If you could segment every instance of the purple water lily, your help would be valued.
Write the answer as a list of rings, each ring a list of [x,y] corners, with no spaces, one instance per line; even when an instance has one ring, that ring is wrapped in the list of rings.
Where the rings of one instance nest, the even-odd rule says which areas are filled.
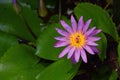
[[[91,19],[90,19],[85,23],[84,24],[83,16],[81,16],[78,22],[78,25],[74,17],[73,16],[72,14],[71,16],[71,26],[68,25],[65,21],[61,20],[60,22],[61,24],[65,30],[62,30],[58,28],[56,28],[56,31],[62,36],[55,37],[56,40],[58,40],[58,42],[54,44],[56,45],[53,47],[57,48],[59,47],[63,47],[67,46],[66,47],[59,55],[59,58],[61,58],[67,54],[68,54],[67,57],[67,59],[71,59],[70,58],[72,59],[72,63],[76,63],[79,62],[80,57],[82,57],[82,59],[86,64],[87,62],[86,50],[89,54],[95,55],[94,54],[99,52],[99,50],[95,47],[99,45],[94,41],[97,41],[101,39],[100,37],[95,37],[95,35],[101,32],[101,29],[96,29],[96,27],[91,27],[93,28],[89,29],[88,28],[91,22]]]

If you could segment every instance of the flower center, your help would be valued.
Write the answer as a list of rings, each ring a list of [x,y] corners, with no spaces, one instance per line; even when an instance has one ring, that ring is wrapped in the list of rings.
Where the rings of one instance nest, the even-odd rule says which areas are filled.
[[[73,46],[77,48],[80,48],[84,45],[86,40],[84,35],[80,32],[79,33],[77,32],[75,33],[70,35],[69,39],[70,41],[71,46]]]

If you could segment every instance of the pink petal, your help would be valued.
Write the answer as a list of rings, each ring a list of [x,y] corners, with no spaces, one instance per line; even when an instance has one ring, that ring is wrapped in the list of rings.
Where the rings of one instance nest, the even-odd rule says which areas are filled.
[[[57,47],[55,48],[60,47],[66,46],[70,43],[64,41],[59,41],[55,43],[54,47]]]
[[[56,31],[63,36],[68,36],[68,33],[63,30],[62,30],[58,28],[56,28]]]
[[[72,33],[72,29],[65,21],[61,20],[60,22],[64,29],[68,31],[70,33]]]
[[[98,44],[92,41],[88,41],[87,44],[87,45],[94,46],[98,46]]]
[[[84,49],[79,50],[81,51],[81,56],[84,62],[87,63],[87,59],[86,52],[85,53]]]
[[[62,41],[67,41],[66,37],[60,37],[62,36],[58,37],[53,37],[57,40]]]
[[[84,23],[83,16],[81,16],[78,22],[78,31],[81,31],[84,25]]]
[[[97,41],[101,39],[101,37],[88,37],[88,39],[86,40],[91,41]]]
[[[77,24],[75,18],[74,19],[73,15],[71,15],[71,21],[72,27],[74,32],[76,32],[77,28]]]
[[[67,47],[60,53],[58,57],[61,58],[68,53],[71,47],[69,46]]]
[[[96,47],[92,46],[91,47],[94,52],[99,53],[99,51]]]
[[[72,60],[72,64],[76,63],[74,53],[72,57],[71,56]]]
[[[103,30],[99,29],[97,30],[96,31],[95,29],[94,34],[97,34],[101,32]]]
[[[72,47],[69,52],[67,58],[70,59],[75,51],[75,47]]]
[[[93,55],[94,54],[95,54],[92,49],[88,46],[87,45],[83,47],[87,52]]]
[[[91,19],[89,19],[85,24],[83,28],[83,32],[87,32],[86,31],[88,28],[91,22]]]
[[[79,62],[80,56],[80,50],[76,50],[75,53],[75,61],[78,62]]]
[[[89,35],[94,31],[96,27],[94,27],[90,29],[85,33],[85,35]]]
[[[90,35],[92,36],[97,34],[101,32],[103,30],[100,29],[96,29],[98,30],[94,30]]]

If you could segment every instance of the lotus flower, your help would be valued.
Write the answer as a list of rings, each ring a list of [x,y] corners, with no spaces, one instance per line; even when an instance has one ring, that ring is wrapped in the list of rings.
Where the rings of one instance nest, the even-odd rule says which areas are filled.
[[[65,30],[62,30],[58,28],[56,28],[56,31],[62,36],[55,37],[56,40],[58,40],[57,43],[55,43],[54,47],[57,48],[61,47],[65,47],[63,51],[60,53],[58,57],[61,58],[67,54],[67,59],[71,59],[70,58],[72,59],[72,63],[78,63],[80,59],[80,56],[84,62],[87,63],[87,57],[86,53],[88,52],[90,54],[94,55],[94,54],[99,52],[99,51],[96,47],[99,45],[95,42],[101,39],[100,37],[96,37],[95,35],[101,32],[101,29],[96,29],[96,27],[91,27],[93,28],[89,29],[88,28],[91,22],[91,19],[90,19],[85,22],[84,23],[83,16],[81,16],[78,22],[78,24],[76,21],[74,17],[73,16],[72,14],[71,16],[71,26],[70,26],[63,20],[60,21],[61,24]]]

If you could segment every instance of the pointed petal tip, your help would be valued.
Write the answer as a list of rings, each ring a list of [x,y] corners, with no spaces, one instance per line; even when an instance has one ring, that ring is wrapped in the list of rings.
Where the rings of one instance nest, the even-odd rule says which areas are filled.
[[[74,61],[77,63],[79,62],[79,59]]]
[[[61,25],[64,26],[66,23],[64,20],[60,20]]]
[[[92,48],[95,53],[99,53],[100,52],[97,48],[93,46]]]
[[[54,45],[55,49],[56,48],[62,47],[61,44],[60,45],[57,41]]]
[[[85,47],[84,45],[84,49],[90,54],[93,55],[95,54],[93,50],[92,50],[90,46],[86,45]]]
[[[88,19],[86,23],[86,24],[90,24],[92,20],[93,19]]]
[[[81,55],[83,62],[87,63],[87,56],[85,50],[83,48],[79,51],[81,51]]]
[[[103,30],[100,29],[96,30],[96,34],[97,34],[99,33]]]
[[[86,60],[83,59],[83,62],[86,63],[88,62],[86,58]]]
[[[74,32],[78,31],[77,30],[77,23],[74,16],[72,14],[71,17],[71,23],[73,31]]]
[[[101,39],[101,37],[88,37],[88,41],[93,41],[93,42],[97,41]]]
[[[67,59],[70,59],[72,56],[71,57],[69,53],[68,52]]]
[[[87,63],[87,61],[83,61],[86,63]]]
[[[67,32],[72,33],[72,28],[68,25],[70,24],[67,24],[64,20],[60,20],[60,22],[62,26]]]
[[[78,31],[81,31],[83,29],[84,23],[83,17],[82,15],[79,19],[78,24],[78,29],[77,27]]]
[[[53,38],[56,40],[61,41],[67,41],[66,37],[58,36]]]
[[[94,29],[96,29],[96,26],[91,27]]]
[[[64,56],[59,55],[58,58],[62,58]]]
[[[60,23],[64,22],[62,21],[64,20],[60,20]]]
[[[57,32],[59,28],[55,28],[55,29]]]
[[[57,42],[56,42],[54,47],[58,48],[59,47],[63,47],[68,45],[68,42],[63,41],[59,41]]]
[[[64,30],[57,28],[56,29],[56,30],[60,35],[64,36],[68,36],[69,35],[68,32],[67,32]]]
[[[90,20],[87,20],[84,26],[83,31],[84,32],[86,32],[87,31],[90,24],[92,20],[93,19],[88,19]]]
[[[95,26],[90,29],[84,34],[89,35],[96,29],[96,28]]]
[[[90,24],[92,20],[93,19],[88,19],[86,23],[86,24],[90,25]]]
[[[71,21],[75,20],[75,19],[73,15],[71,15]]]
[[[78,23],[83,22],[84,22],[83,17],[84,16],[81,16]]]
[[[56,45],[58,44],[57,41],[54,45],[55,48],[59,47]]]
[[[91,22],[93,20],[91,18],[87,20]]]
[[[55,37],[53,38],[57,40],[57,37]]]
[[[75,19],[73,15],[71,15],[71,22],[74,21],[72,22],[76,22]]]
[[[83,18],[83,16],[80,16],[80,18]]]
[[[74,18],[73,14],[72,13],[71,18]]]
[[[93,41],[89,41],[88,40],[87,45],[94,46],[98,46],[98,44]]]
[[[101,39],[101,37],[98,37],[97,41]]]
[[[99,29],[98,33],[100,33],[102,30],[103,29]]]

